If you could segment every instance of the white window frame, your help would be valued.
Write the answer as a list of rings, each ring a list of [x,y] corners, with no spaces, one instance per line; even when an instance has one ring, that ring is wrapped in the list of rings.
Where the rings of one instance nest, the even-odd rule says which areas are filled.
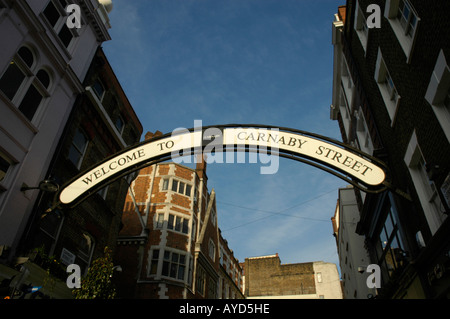
[[[437,190],[433,182],[429,180],[425,171],[421,163],[426,163],[425,159],[418,143],[416,132],[414,131],[411,138],[406,152],[404,158],[404,160],[408,168],[415,187],[431,232],[433,234],[437,231],[446,218],[446,216],[443,212],[444,210]]]
[[[348,139],[350,134],[351,118],[351,111],[353,103],[355,93],[355,89],[353,81],[350,72],[349,68],[345,59],[343,58],[341,62],[341,68],[342,72],[341,77],[341,83],[339,91],[340,92],[339,103],[339,109],[345,130],[345,133]]]
[[[374,148],[373,144],[367,124],[363,113],[361,108],[360,108],[355,112],[355,116],[357,120],[356,129],[356,135],[358,140],[359,146],[361,150],[368,154],[373,155]]]
[[[169,213],[169,217],[167,221],[167,228],[168,230],[183,234],[185,235],[189,235],[189,221],[190,223],[189,217],[182,216],[175,214]],[[179,230],[177,230],[177,219],[179,222]],[[188,229],[185,229],[185,225],[186,227]],[[171,218],[173,215],[173,219]]]
[[[75,165],[77,169],[80,169],[82,163],[86,154],[87,149],[89,144],[89,138],[88,138],[86,133],[81,129],[76,129],[78,130],[74,133],[80,132],[86,139],[86,144],[85,144],[83,149],[81,150],[74,144],[74,140],[72,138],[72,141],[70,145],[69,152],[72,147],[75,147],[78,152],[80,153],[80,157],[78,161],[78,163],[73,163],[68,154],[68,159]],[[75,139],[75,134],[74,137]]]
[[[169,188],[169,184],[170,180],[169,178],[166,178],[162,179],[162,191],[167,191]]]
[[[401,0],[386,0],[385,10],[384,15],[386,17],[390,24],[406,56],[406,62],[410,64],[413,49],[419,26],[420,22],[420,18],[414,8],[408,0],[404,0],[406,4],[410,7],[411,11],[409,19],[413,13],[417,20],[413,33],[410,38],[407,34],[407,29],[406,31],[397,17],[399,9],[399,5]]]
[[[397,112],[401,99],[401,97],[397,89],[390,73],[383,58],[382,53],[380,48],[378,48],[378,51],[374,77],[378,86],[391,120],[391,126],[395,125],[395,120]]]
[[[100,79],[96,79],[91,87],[95,95],[102,104],[102,102],[106,92],[106,89],[103,83]],[[101,86],[102,91],[101,93],[97,91],[96,86],[97,85]],[[114,127],[116,127],[115,125],[114,123]]]
[[[67,28],[72,34],[72,38],[67,46],[64,45],[59,35],[63,27],[65,28],[67,27],[66,23],[69,16],[69,14],[66,10],[67,6],[63,7],[60,1],[55,1],[49,0],[41,13],[41,16],[44,22],[52,32],[56,40],[70,57],[70,52],[72,52],[76,45],[75,41],[81,33],[81,28]],[[60,15],[57,21],[54,26],[51,25],[44,13],[45,10],[50,3],[51,1]],[[83,17],[81,17],[81,24],[83,28],[85,24]]]
[[[153,246],[150,251],[148,259],[148,266],[147,275],[155,278],[156,279],[165,278],[169,278],[174,281],[185,282],[191,283],[192,278],[192,259],[189,254],[185,251],[170,248],[166,247]],[[184,264],[180,263],[178,258],[178,262],[174,262],[172,258],[174,253],[184,257]],[[171,268],[172,264],[175,264],[177,269],[175,277],[170,276]],[[168,275],[163,274],[163,270],[165,261],[169,263],[168,269],[169,273]],[[183,278],[178,278],[179,276],[180,266],[184,267],[183,272]],[[158,250],[158,255],[155,259],[154,252]],[[169,259],[164,258],[167,252],[169,255]]]
[[[354,24],[354,28],[359,38],[365,53],[366,53],[367,46],[369,35],[369,27],[368,29],[366,18],[362,9],[358,1],[357,0],[356,4],[355,15]]]
[[[120,115],[118,115],[118,116],[114,123],[115,128],[116,128],[120,135],[122,135],[124,131],[125,127],[125,122],[124,118]],[[123,125],[119,128],[117,125],[117,122],[120,120],[122,124]]]
[[[199,265],[197,269],[196,280],[196,292],[203,296],[205,295],[205,289],[206,277],[206,273],[204,269],[200,266]]]
[[[47,98],[51,96],[50,91],[53,84],[52,72],[45,66],[43,66],[39,63],[38,56],[33,48],[27,45],[24,45],[19,48],[14,56],[9,63],[14,63],[19,70],[23,74],[24,78],[11,99],[8,98],[5,93],[0,90],[0,94],[6,98],[4,98],[6,105],[11,107],[24,121],[37,126],[41,118],[48,100]],[[21,104],[32,87],[41,95],[41,102],[37,105],[32,117],[29,118],[20,110]],[[33,60],[31,65],[28,65],[22,58],[19,53],[19,52],[23,47],[31,52]],[[43,85],[37,75],[41,71],[45,72],[49,78],[49,82],[47,86]],[[0,78],[2,78],[8,70],[9,64],[8,66],[1,75]]]
[[[210,239],[208,245],[208,254],[212,261],[215,262],[216,254],[216,247],[212,239]]]
[[[182,195],[186,196],[191,197],[192,193],[192,185],[184,181],[179,180],[174,178],[172,178],[172,182],[170,188],[166,189],[164,189],[164,180],[163,183],[163,190],[170,190],[179,194]],[[176,187],[175,185],[176,182]],[[188,190],[189,188],[189,192]]]
[[[210,215],[211,222],[213,226],[216,226],[216,223],[217,215],[216,211],[213,207],[211,210],[211,217]]]
[[[164,227],[165,214],[163,213],[158,213],[156,214],[155,215],[155,229],[163,229]]]
[[[450,89],[450,66],[442,49],[441,50],[435,65],[425,96],[425,98],[431,106],[449,142],[450,142],[450,110],[448,106],[445,106],[445,101]]]
[[[188,274],[188,268],[189,262],[187,253],[184,251],[172,249],[167,249],[167,246],[165,249],[161,249],[160,252],[159,259],[161,260],[162,258],[161,277],[169,278],[172,280],[180,281],[185,282]],[[173,259],[173,254],[176,254],[184,257],[184,264],[180,263],[179,260],[175,262]],[[169,274],[167,275],[163,274],[164,262],[168,262],[169,264]],[[173,265],[176,265],[177,271],[176,270],[176,275],[177,276],[173,277],[170,275],[171,271]],[[180,266],[184,267],[183,274],[183,278],[179,278],[179,276]],[[169,260],[165,258],[166,253],[170,254]]]

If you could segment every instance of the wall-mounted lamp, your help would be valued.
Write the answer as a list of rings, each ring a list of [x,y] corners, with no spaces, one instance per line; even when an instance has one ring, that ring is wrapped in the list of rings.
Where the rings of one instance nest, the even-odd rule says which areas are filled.
[[[58,191],[59,189],[59,185],[55,182],[51,180],[44,180],[39,183],[39,186],[35,187],[29,187],[25,185],[22,186],[20,190],[21,192],[34,189],[40,189],[41,191],[53,193]]]

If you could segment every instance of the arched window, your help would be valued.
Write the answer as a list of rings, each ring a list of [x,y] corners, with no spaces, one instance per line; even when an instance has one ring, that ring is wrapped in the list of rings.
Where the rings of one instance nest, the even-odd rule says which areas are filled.
[[[49,88],[50,82],[50,77],[48,73],[44,70],[42,69],[37,72],[36,76],[44,87],[47,89]]]
[[[37,62],[35,56],[30,48],[23,46],[17,51],[16,56],[12,59],[7,69],[0,78],[0,89],[3,93],[24,115],[31,122],[36,113],[44,97],[49,95],[47,91],[51,82],[51,78],[47,71],[41,69],[35,74]]]
[[[29,48],[25,47],[21,47],[18,51],[18,54],[25,64],[30,68],[33,66],[34,61],[34,57],[32,52]]]

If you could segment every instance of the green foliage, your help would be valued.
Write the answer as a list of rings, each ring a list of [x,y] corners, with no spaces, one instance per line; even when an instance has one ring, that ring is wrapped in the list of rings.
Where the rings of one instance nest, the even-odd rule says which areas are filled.
[[[116,295],[116,291],[111,280],[114,271],[113,268],[113,264],[111,254],[111,250],[106,246],[104,252],[104,257],[101,257],[93,261],[86,275],[81,280],[81,288],[72,290],[76,300],[77,299],[114,299]]]
[[[67,276],[66,269],[56,257],[47,255],[45,252],[44,246],[40,246],[42,247],[34,248],[31,259],[32,261],[43,269],[47,271],[48,276],[52,275],[53,276],[61,280],[65,281]]]

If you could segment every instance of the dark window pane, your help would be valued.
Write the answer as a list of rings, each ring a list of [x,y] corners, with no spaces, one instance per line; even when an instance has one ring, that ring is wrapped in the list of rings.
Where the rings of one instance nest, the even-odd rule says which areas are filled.
[[[162,275],[167,276],[169,275],[169,265],[170,263],[166,261],[164,261],[163,264]]]
[[[182,232],[186,234],[188,233],[188,222],[190,222],[186,219],[184,219],[183,222],[183,227]]]
[[[20,105],[19,106],[19,110],[31,121],[37,109],[40,104],[42,99],[42,95],[39,92],[34,86],[35,85],[31,85],[28,91],[24,97]]]
[[[122,132],[123,127],[124,123],[121,117],[119,116],[116,121],[115,124],[116,127],[119,132]]]
[[[177,271],[177,265],[175,264],[171,264],[170,267],[170,274],[169,276],[173,278],[178,278],[176,277]]]
[[[78,166],[86,148],[88,141],[85,135],[79,130],[76,131],[72,144],[69,150],[69,153],[68,157],[72,162],[72,163],[78,167]]]
[[[168,225],[168,229],[173,229],[174,217],[173,215],[169,215]]]
[[[190,196],[191,194],[191,185],[186,185],[186,190],[185,195]]]
[[[32,53],[31,50],[25,47],[21,47],[18,52],[19,55],[29,68],[30,67],[33,65],[34,58]]]
[[[184,275],[185,267],[183,266],[179,266],[178,271],[178,279],[182,280],[184,279]]]
[[[177,191],[178,189],[178,181],[174,180],[173,179],[172,186],[172,191]]]
[[[73,37],[73,35],[71,31],[69,29],[66,24],[63,24],[63,26],[60,31],[58,35],[61,40],[66,48],[68,47]]]
[[[179,193],[184,194],[184,190],[185,184],[182,182],[180,182]]]
[[[6,175],[7,172],[10,166],[10,164],[6,159],[1,156],[0,157],[0,181],[2,181]]]
[[[85,135],[79,130],[77,130],[74,137],[73,144],[75,145],[79,152],[83,152],[85,148],[87,143],[87,139]]]
[[[71,160],[74,165],[78,166],[79,162],[81,158],[81,155],[76,148],[72,145],[70,149],[69,150],[68,158]]]
[[[65,0],[59,0],[60,3],[63,8],[65,9],[67,5],[67,1]]]
[[[61,219],[59,214],[55,212],[46,215],[41,221],[41,223],[40,228],[49,235],[53,237],[54,238],[56,238],[57,233],[59,226],[61,222]]]
[[[41,70],[38,71],[36,77],[37,75],[37,79],[38,78],[45,88],[49,88],[48,87],[50,83],[50,77],[47,72],[41,69]]]
[[[44,15],[47,19],[53,28],[54,27],[58,21],[60,17],[60,15],[57,9],[51,1],[50,1],[44,11]]]
[[[26,77],[13,60],[6,71],[3,75],[0,80],[0,88],[7,97],[11,100],[13,99],[15,95],[21,84]]]
[[[101,101],[103,97],[104,89],[103,85],[97,80],[94,84],[93,87],[94,91],[99,99]]]
[[[164,260],[170,260],[170,252],[169,251],[165,251],[164,254]]]
[[[151,275],[153,275],[157,273],[157,265],[158,261],[157,260],[153,260],[151,263],[150,272]]]

